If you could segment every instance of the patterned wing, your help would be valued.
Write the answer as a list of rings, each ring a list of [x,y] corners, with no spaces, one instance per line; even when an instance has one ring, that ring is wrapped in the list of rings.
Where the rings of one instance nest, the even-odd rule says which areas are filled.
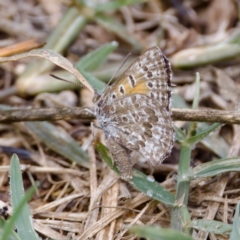
[[[130,94],[145,94],[159,102],[162,107],[169,109],[169,105],[171,94],[169,87],[171,86],[171,77],[172,77],[170,64],[166,58],[158,47],[153,47],[148,50],[138,57],[126,71],[119,78],[116,82],[103,93],[102,98],[106,100],[106,105],[115,99],[126,96]]]
[[[127,96],[115,100],[113,104],[104,106],[102,110],[103,115],[98,119],[105,133],[107,139],[112,137],[119,144],[129,150],[136,150],[142,154],[152,165],[156,165],[162,162],[171,151],[173,144],[174,135],[171,117],[169,112],[164,108],[154,99],[142,94],[135,94]],[[104,119],[108,119],[108,121],[104,123]]]

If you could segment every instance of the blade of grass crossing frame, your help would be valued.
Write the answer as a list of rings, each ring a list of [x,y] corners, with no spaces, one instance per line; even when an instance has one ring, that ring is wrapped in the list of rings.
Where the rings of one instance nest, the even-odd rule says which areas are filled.
[[[134,187],[146,195],[147,195],[152,198],[168,205],[173,206],[174,202],[175,199],[173,195],[152,178],[134,169],[133,170],[133,176],[131,181],[130,182]],[[97,150],[98,151],[108,166],[118,174],[119,174],[119,172],[116,166],[112,161],[112,160],[109,156],[108,150],[103,144],[99,143],[95,145]]]
[[[94,89],[98,90],[102,90],[105,86],[105,83],[104,83],[95,77],[90,73],[87,71],[92,71],[99,67],[107,58],[111,52],[112,53],[117,47],[118,43],[114,41],[110,43],[108,43],[89,53],[83,57],[75,64],[76,69],[84,76]]]
[[[7,239],[10,240],[21,240],[19,236],[17,234],[12,228],[8,228],[7,233]],[[5,219],[1,218],[0,219],[0,239],[3,239],[3,234],[5,230],[6,227],[8,227],[7,225],[7,221]]]
[[[230,240],[233,240],[240,239],[240,202],[238,202],[234,216],[233,225],[232,231],[230,235]]]
[[[136,234],[141,237],[146,238],[150,240],[176,240],[174,239],[181,240],[194,240],[192,237],[184,235],[185,234],[169,229],[161,228],[157,227],[147,226],[132,226],[134,227],[130,228],[130,232]]]
[[[116,0],[114,1],[110,1],[105,3],[99,4],[95,7],[95,11],[97,12],[101,12],[110,11],[116,10],[124,6],[126,6],[134,4],[146,2],[148,0]]]
[[[124,25],[119,22],[115,19],[103,14],[99,14],[95,16],[95,21],[101,26],[108,31],[112,32],[125,41],[134,47],[134,49],[139,50],[141,49],[141,46],[137,40],[132,37],[131,36]]]
[[[197,220],[195,220],[191,221],[190,226],[190,227],[199,231],[210,232],[214,234],[225,234],[229,235],[232,229],[232,225],[217,221],[213,220],[209,220],[199,219]]]
[[[198,142],[199,142],[208,135],[212,132],[218,127],[222,125],[221,123],[214,123],[208,127],[207,128],[202,130],[202,131],[187,139],[187,143],[192,145]]]
[[[39,240],[39,238],[33,227],[32,218],[30,210],[27,203],[35,192],[36,187],[32,187],[28,190],[26,194],[25,194],[23,186],[22,176],[20,166],[19,160],[16,154],[14,154],[11,159],[10,174],[10,188],[11,202],[13,209],[13,214],[6,226],[6,230],[3,234],[3,239],[8,239],[7,234],[9,233],[9,229],[13,229],[14,225],[17,227],[18,234],[21,239]]]
[[[240,171],[240,157],[234,157],[236,158],[232,158],[222,159],[216,160],[201,164],[196,167],[192,169],[191,173],[188,175],[193,179],[194,179],[202,177],[210,177],[218,175],[223,173],[235,171]]]
[[[106,44],[89,53],[84,56],[75,64],[75,68],[80,68],[86,71],[93,71],[95,70],[106,60],[110,53],[111,53],[117,48],[118,44],[116,41],[112,41],[114,42],[108,43]]]

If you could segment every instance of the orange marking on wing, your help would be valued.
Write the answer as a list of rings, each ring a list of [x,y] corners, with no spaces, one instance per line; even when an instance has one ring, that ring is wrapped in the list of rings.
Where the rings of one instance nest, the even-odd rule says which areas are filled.
[[[132,75],[133,75],[136,81],[136,84],[134,88],[131,87],[128,80],[127,76],[124,74],[117,80],[118,84],[116,84],[112,90],[113,92],[114,90],[117,94],[117,97],[121,97],[122,96],[119,92],[119,90],[118,88],[120,84],[124,86],[125,90],[125,95],[141,93],[139,94],[146,94],[149,92],[149,88],[146,85],[146,80],[147,80],[142,73],[140,75],[138,72],[134,71],[132,71]]]

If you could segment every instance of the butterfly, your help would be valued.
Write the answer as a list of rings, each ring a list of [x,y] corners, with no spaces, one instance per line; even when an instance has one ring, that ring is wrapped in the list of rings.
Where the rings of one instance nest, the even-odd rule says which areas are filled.
[[[132,151],[137,151],[153,166],[159,165],[170,153],[173,145],[174,137],[174,132],[170,109],[171,89],[170,91],[172,74],[170,63],[162,53],[159,47],[156,46],[147,50],[135,60],[125,72],[110,86],[104,90],[102,94],[96,93],[93,100],[95,115],[100,125],[100,127],[104,132],[107,146],[113,159],[116,164],[122,179],[127,180],[132,179],[132,165],[130,155]]]

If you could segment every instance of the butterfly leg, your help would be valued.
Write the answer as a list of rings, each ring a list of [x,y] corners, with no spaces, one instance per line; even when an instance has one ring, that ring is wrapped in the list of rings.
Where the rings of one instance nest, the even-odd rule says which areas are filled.
[[[130,160],[130,155],[129,150],[125,148],[114,140],[114,138],[110,136],[106,141],[108,148],[113,158],[114,162],[116,162],[117,167],[120,173],[121,178],[125,180],[128,180],[132,178],[132,164]]]

